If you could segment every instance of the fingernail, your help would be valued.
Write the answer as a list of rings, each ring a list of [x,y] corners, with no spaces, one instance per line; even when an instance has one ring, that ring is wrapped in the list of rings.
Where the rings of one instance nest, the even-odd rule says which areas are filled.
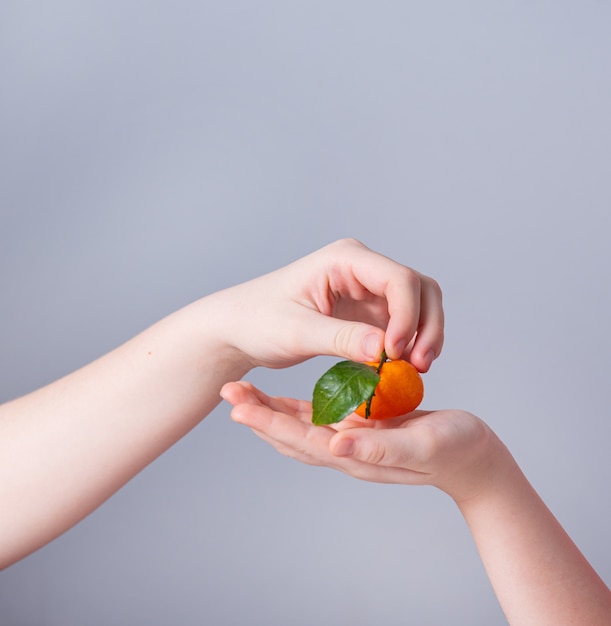
[[[243,412],[239,406],[234,406],[230,413],[230,416],[233,421],[239,423],[243,423],[244,419],[244,417]]]
[[[354,440],[350,438],[343,438],[338,442],[333,451],[336,456],[350,456],[354,453],[355,444]]]
[[[407,345],[407,339],[402,339],[397,342],[396,346],[396,350],[397,356],[394,358],[400,358],[403,354],[404,351]]]
[[[381,336],[377,333],[369,333],[365,338],[363,342],[363,350],[365,355],[368,360],[378,359],[382,350],[380,338],[381,340]]]

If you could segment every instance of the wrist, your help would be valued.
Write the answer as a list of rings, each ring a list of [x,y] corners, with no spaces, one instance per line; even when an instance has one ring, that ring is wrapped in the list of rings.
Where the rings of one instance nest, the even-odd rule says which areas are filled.
[[[508,483],[515,480],[522,473],[508,449],[495,433],[485,423],[481,421],[481,433],[471,452],[465,455],[463,466],[453,473],[444,485],[439,486],[454,500],[461,510],[470,504],[485,501],[507,487]]]
[[[220,298],[222,292],[200,299],[171,316],[176,318],[176,324],[187,331],[188,342],[193,350],[193,356],[202,367],[206,368],[206,375],[210,374],[211,369],[215,369],[224,382],[232,382],[240,379],[256,366],[253,360],[239,348],[236,339],[240,332],[236,325],[231,323],[234,318],[230,309]]]

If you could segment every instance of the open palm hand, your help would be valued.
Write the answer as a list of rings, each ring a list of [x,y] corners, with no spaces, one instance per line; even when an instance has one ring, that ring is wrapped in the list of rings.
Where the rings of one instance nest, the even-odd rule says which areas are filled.
[[[223,398],[233,405],[232,416],[234,420],[247,426],[281,453],[305,463],[337,469],[357,478],[375,482],[418,485],[427,484],[434,485],[452,494],[460,487],[460,497],[464,496],[465,487],[478,489],[477,481],[488,474],[482,471],[482,466],[492,462],[494,450],[498,441],[488,426],[478,418],[467,412],[455,410],[431,411],[416,411],[407,415],[385,420],[366,420],[353,414],[337,424],[322,426],[313,425],[311,419],[311,405],[308,401],[269,396],[249,383],[243,382],[226,384],[222,392]],[[471,475],[474,480],[463,480]]]

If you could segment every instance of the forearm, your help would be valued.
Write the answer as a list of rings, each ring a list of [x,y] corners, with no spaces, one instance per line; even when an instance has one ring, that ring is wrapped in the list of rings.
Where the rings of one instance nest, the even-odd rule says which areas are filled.
[[[501,450],[502,469],[481,494],[457,503],[468,524],[493,587],[510,624],[517,626],[528,624],[539,626],[556,626],[580,624],[595,626],[608,624],[611,613],[611,592],[589,564],[530,484],[508,452]]]
[[[55,537],[82,518],[193,427],[217,404],[223,383],[239,380],[254,366],[277,368],[292,366],[316,355],[333,355],[356,360],[376,359],[383,348],[391,356],[406,355],[425,372],[443,344],[443,314],[440,289],[433,280],[372,251],[353,239],[334,243],[281,269],[210,296],[174,314],[111,353],[48,387],[0,407],[0,567],[6,566]]]
[[[241,378],[249,368],[242,358],[220,340],[215,323],[216,310],[212,310],[208,300],[203,300],[170,316],[107,355],[50,385],[0,407],[0,567],[5,567],[59,535],[92,511],[137,473],[201,421],[218,404],[220,388],[225,382]]]

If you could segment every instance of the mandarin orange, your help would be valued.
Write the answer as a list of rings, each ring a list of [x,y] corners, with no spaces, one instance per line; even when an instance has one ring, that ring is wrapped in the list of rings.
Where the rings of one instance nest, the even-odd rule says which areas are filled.
[[[424,385],[419,372],[413,365],[404,360],[391,360],[382,363],[381,368],[379,363],[370,362],[366,364],[377,368],[380,376],[380,380],[375,390],[371,401],[369,419],[382,420],[406,414],[416,409],[422,401],[424,393]],[[366,417],[366,401],[356,409],[355,413],[362,417]]]

